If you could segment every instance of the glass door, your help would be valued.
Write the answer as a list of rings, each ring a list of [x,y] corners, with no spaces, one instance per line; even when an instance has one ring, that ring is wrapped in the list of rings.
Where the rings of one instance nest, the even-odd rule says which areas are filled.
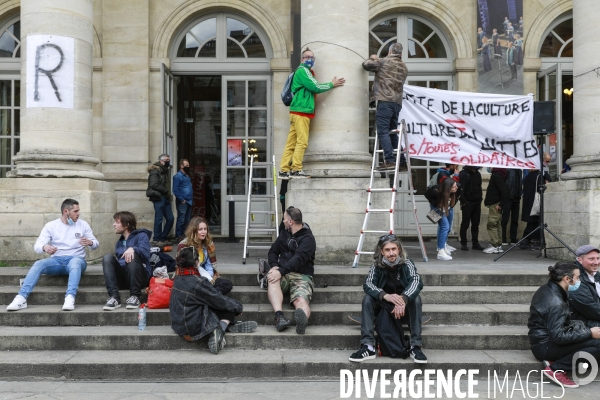
[[[557,180],[565,160],[563,152],[563,141],[564,143],[563,133],[562,116],[563,112],[562,101],[563,97],[562,88],[562,84],[563,78],[561,64],[559,63],[543,71],[538,73],[538,101],[554,101],[556,105],[555,108],[555,124],[556,132],[547,135],[543,138],[544,142],[544,152],[549,154],[551,158],[549,165],[549,173],[553,181]],[[571,136],[571,144],[572,142],[572,134]]]
[[[233,199],[235,203],[235,227],[236,236],[244,236],[248,191],[250,158],[255,162],[272,162],[271,101],[271,82],[269,76],[223,76],[222,97],[225,103],[222,109],[222,120],[221,137],[224,154],[221,166],[222,175],[221,180],[222,193],[221,208],[228,209],[227,200]],[[253,223],[254,227],[269,227],[273,226],[272,216],[265,214],[256,214]],[[252,185],[251,190],[253,194],[272,194],[272,184],[265,182],[257,182]],[[260,199],[252,201],[252,211],[271,211],[272,203],[271,199]],[[263,178],[270,177],[269,167],[265,166],[254,167],[253,176],[257,178]],[[228,212],[223,214],[222,234],[227,234],[229,227]]]

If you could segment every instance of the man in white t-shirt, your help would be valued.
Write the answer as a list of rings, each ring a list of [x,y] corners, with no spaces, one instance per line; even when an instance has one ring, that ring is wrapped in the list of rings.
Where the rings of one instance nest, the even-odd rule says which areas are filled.
[[[27,308],[27,298],[37,283],[42,274],[51,275],[69,275],[63,310],[68,311],[74,310],[75,298],[82,273],[86,270],[87,266],[85,259],[85,247],[89,246],[91,249],[95,249],[100,245],[88,223],[79,219],[80,212],[79,203],[72,199],[65,199],[61,206],[61,218],[48,222],[44,227],[34,246],[35,253],[47,253],[51,257],[36,261],[28,273],[18,294],[11,304],[7,306],[7,310],[14,311]]]

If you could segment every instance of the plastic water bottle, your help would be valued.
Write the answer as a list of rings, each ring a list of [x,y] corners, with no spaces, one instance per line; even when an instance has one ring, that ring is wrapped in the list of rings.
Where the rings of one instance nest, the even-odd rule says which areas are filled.
[[[145,304],[141,304],[140,308],[138,312],[138,330],[145,330],[146,326],[147,317],[146,306]]]

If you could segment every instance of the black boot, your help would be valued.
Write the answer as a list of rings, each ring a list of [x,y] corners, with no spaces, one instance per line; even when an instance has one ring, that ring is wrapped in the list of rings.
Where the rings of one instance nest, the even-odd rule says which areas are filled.
[[[472,247],[473,250],[483,250],[483,247],[478,243],[480,242],[473,242]]]
[[[469,250],[467,244],[465,243],[461,243],[461,250],[466,251],[468,251]]]

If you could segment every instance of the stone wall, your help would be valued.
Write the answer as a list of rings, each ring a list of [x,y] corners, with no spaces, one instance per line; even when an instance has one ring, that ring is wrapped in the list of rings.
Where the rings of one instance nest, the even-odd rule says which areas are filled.
[[[81,209],[80,218],[89,223],[100,244],[98,249],[88,252],[88,259],[97,260],[107,253],[114,251],[116,236],[112,227],[114,210],[116,209],[117,201],[113,185],[106,182],[81,178],[66,179],[56,178],[39,179],[35,178],[19,178],[15,179],[0,179],[0,215],[2,215],[2,229],[0,229],[0,260],[15,264],[20,261],[29,261],[43,258],[47,255],[37,254],[33,251],[33,246],[43,227],[47,222],[59,218],[61,214],[60,209],[62,202],[67,198],[72,198],[78,201]]]

